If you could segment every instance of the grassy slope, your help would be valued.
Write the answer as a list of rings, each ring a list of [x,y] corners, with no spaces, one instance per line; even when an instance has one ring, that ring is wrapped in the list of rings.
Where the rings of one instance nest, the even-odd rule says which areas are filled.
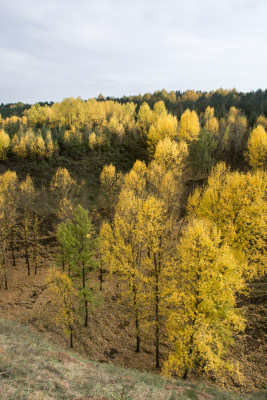
[[[176,380],[168,381],[159,376],[130,369],[124,369],[108,364],[89,361],[81,358],[76,354],[60,350],[49,344],[40,336],[24,325],[1,319],[0,324],[0,400],[9,399],[32,400],[51,399],[112,399],[129,400],[140,399],[170,400],[181,399],[201,400],[224,399],[241,400],[264,399],[265,393],[261,392],[254,395],[244,395],[240,396],[232,393],[220,391],[213,387],[209,387],[200,383],[191,384]]]

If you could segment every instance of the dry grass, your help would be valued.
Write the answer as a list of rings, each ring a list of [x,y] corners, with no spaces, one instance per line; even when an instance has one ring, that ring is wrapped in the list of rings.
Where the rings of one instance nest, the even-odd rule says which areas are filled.
[[[241,400],[264,399],[265,393],[239,396],[232,393],[223,392],[199,383],[194,385],[186,382],[175,380],[169,382],[164,378],[148,372],[142,372],[132,369],[124,369],[110,364],[88,361],[75,354],[56,349],[28,327],[15,322],[0,319],[0,399],[41,400],[85,399],[132,400],[210,400],[214,399],[229,400]]]
[[[99,361],[114,364],[118,366],[135,368],[143,371],[148,370],[154,372],[154,351],[153,340],[146,335],[142,335],[141,353],[135,353],[135,341],[134,328],[129,322],[126,305],[120,303],[118,296],[118,279],[106,276],[102,296],[103,300],[99,307],[90,310],[89,326],[85,329],[80,322],[76,323],[74,334],[74,347],[76,352],[91,360]],[[16,267],[11,267],[8,273],[9,287],[7,291],[0,287],[0,309],[1,317],[19,321],[31,326],[45,337],[47,341],[68,349],[69,343],[62,330],[55,325],[51,317],[54,311],[53,306],[49,301],[46,285],[46,274],[52,259],[53,248],[43,247],[40,268],[37,275],[27,276],[27,270],[21,253]],[[233,376],[229,376],[226,382],[226,387],[239,391],[252,392],[263,387],[266,383],[265,343],[264,326],[266,315],[266,310],[263,305],[264,288],[267,282],[261,281],[256,286],[253,291],[255,295],[243,301],[249,323],[245,334],[238,337],[232,350],[231,354],[234,359],[240,361],[240,366],[244,376],[244,381],[241,385],[233,380]],[[168,355],[168,348],[163,342],[161,347],[162,359]],[[92,278],[97,283],[96,273]],[[215,384],[220,385],[218,378]],[[157,374],[155,380],[159,379]]]

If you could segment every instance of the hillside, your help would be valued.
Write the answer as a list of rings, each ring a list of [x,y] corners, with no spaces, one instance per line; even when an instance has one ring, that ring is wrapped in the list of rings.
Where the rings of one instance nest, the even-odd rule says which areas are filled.
[[[170,381],[150,373],[142,373],[132,369],[124,369],[113,366],[115,365],[90,361],[77,355],[55,347],[44,340],[42,336],[35,333],[25,325],[0,319],[0,400],[14,399],[27,400],[53,400],[60,399],[107,400],[111,399],[124,400],[144,400],[148,399],[155,400],[216,400],[264,400],[266,392],[259,392],[253,395],[244,395],[240,396],[229,392],[219,390],[200,382],[191,383],[175,380]]]
[[[74,350],[83,356],[96,361],[112,363],[118,366],[136,368],[140,370],[154,371],[154,346],[145,331],[142,336],[141,351],[138,355],[135,351],[135,341],[134,326],[129,323],[127,304],[122,303],[118,294],[119,280],[114,276],[104,275],[103,291],[99,292],[100,298],[100,304],[94,308],[90,308],[88,328],[84,328],[81,321],[76,321],[74,329]],[[55,248],[49,244],[42,248],[40,265],[37,275],[27,276],[27,269],[22,253],[16,267],[10,267],[9,276],[9,288],[6,292],[1,286],[0,295],[0,310],[2,318],[25,323],[36,331],[41,333],[50,343],[69,349],[69,341],[62,330],[55,325],[53,320],[54,308],[49,299],[47,288],[46,277],[49,267],[53,263],[52,255]],[[226,386],[236,391],[248,392],[262,389],[266,383],[265,342],[265,319],[266,311],[264,304],[266,281],[263,280],[255,283],[250,298],[240,299],[246,312],[248,325],[245,333],[237,337],[231,352],[232,360],[239,360],[244,379],[242,383],[235,380],[231,374],[226,380]],[[165,343],[161,343],[161,352],[163,360],[167,356],[168,348]],[[93,279],[96,285],[99,285],[97,272]],[[223,385],[222,381],[217,378],[216,385]]]

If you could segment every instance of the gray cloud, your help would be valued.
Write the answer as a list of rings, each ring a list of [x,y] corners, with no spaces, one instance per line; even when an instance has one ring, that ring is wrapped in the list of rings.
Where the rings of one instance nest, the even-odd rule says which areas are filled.
[[[197,89],[208,90],[220,87],[231,88],[246,91],[267,87],[266,69],[267,65],[267,2],[263,0],[164,0],[102,0],[98,2],[91,0],[26,0],[22,2],[18,0],[11,0],[1,6],[0,27],[0,102],[59,100],[69,96],[86,98],[97,96],[101,91],[104,95],[117,96],[150,92],[159,89],[176,90]]]

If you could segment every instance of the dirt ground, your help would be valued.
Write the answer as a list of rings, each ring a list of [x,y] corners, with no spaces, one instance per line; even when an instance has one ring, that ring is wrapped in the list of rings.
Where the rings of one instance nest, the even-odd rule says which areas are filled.
[[[82,324],[82,320],[76,323],[74,333],[74,350],[87,358],[104,362],[108,362],[125,367],[131,367],[144,370],[156,371],[154,367],[155,362],[153,338],[148,335],[142,335],[141,348],[141,353],[135,353],[135,334],[133,325],[129,321],[129,311],[126,305],[121,302],[118,287],[120,283],[117,277],[105,275],[103,289],[100,293],[100,305],[90,309],[89,314],[89,323],[86,329]],[[31,276],[28,276],[23,253],[18,254],[17,265],[8,268],[8,290],[4,289],[3,279],[0,288],[0,312],[1,318],[16,320],[27,324],[43,334],[47,339],[64,349],[69,348],[69,341],[62,330],[53,322],[54,306],[49,299],[46,280],[48,269],[53,263],[53,255],[55,250],[52,243],[42,246],[39,269],[36,276],[32,268]],[[255,283],[251,295],[243,301],[243,308],[248,320],[246,331],[237,337],[231,352],[231,356],[235,361],[239,361],[244,380],[240,382],[230,375],[226,382],[226,386],[238,390],[252,391],[265,386],[267,373],[266,364],[266,309],[264,305],[266,298],[266,280],[262,280]],[[168,347],[165,343],[161,343],[161,357],[162,361],[167,357]],[[95,284],[99,286],[98,277],[95,272],[90,278]],[[221,382],[216,377],[216,384]]]
[[[81,323],[76,323],[74,334],[74,350],[93,360],[99,360],[105,362],[110,362],[124,366],[148,370],[153,370],[154,358],[154,349],[152,340],[147,339],[141,343],[141,353],[137,354],[135,350],[135,337],[134,328],[129,322],[127,306],[121,302],[118,295],[118,288],[119,282],[116,277],[104,276],[103,292],[99,292],[100,304],[89,310],[89,323],[87,328],[82,326],[82,316]],[[37,275],[32,271],[31,275],[27,276],[27,267],[22,256],[18,261],[16,266],[9,267],[8,276],[8,290],[4,289],[3,280],[0,289],[0,312],[2,318],[13,319],[33,326],[36,330],[43,333],[50,340],[63,347],[68,348],[70,342],[62,330],[56,326],[53,320],[54,309],[49,298],[46,280],[48,270],[54,261],[50,254],[51,249],[44,247]],[[98,277],[95,272],[90,278],[98,285]],[[166,357],[167,349],[163,343],[162,352]]]

